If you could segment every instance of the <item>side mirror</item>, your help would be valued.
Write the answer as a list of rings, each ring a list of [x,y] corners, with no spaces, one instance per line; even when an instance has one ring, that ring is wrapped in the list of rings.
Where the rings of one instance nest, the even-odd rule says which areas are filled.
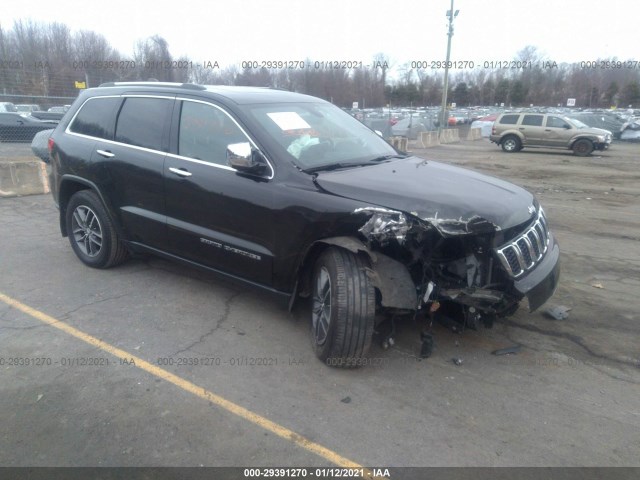
[[[242,142],[244,143],[228,144],[226,151],[226,158],[229,166],[243,173],[247,173],[257,175],[263,175],[268,169],[267,162],[260,152],[252,148],[250,142]]]
[[[571,129],[571,126],[567,124],[564,124],[564,129]]]

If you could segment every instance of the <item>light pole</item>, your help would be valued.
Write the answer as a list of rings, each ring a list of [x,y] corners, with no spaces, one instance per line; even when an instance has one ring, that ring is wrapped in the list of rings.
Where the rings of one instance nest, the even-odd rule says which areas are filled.
[[[446,57],[442,99],[440,123],[438,132],[440,133],[448,119],[446,111],[447,104],[448,82],[448,76],[451,48],[451,41],[453,34],[453,21],[458,14],[460,10],[454,10],[454,0],[451,0],[451,8],[447,11],[446,15],[448,18],[448,33],[447,52]]]

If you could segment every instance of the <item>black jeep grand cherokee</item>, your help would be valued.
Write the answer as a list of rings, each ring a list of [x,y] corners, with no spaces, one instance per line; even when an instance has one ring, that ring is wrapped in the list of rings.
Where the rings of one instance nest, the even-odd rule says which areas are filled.
[[[257,88],[155,83],[114,83],[83,91],[49,139],[53,193],[60,210],[60,227],[79,259],[91,267],[108,268],[125,260],[130,252],[146,252],[185,262],[254,284],[290,298],[290,306],[298,296],[311,296],[311,335],[316,355],[332,366],[361,365],[371,343],[377,313],[410,314],[423,310],[432,319],[439,314],[469,327],[514,313],[525,295],[532,311],[551,297],[559,277],[559,250],[541,208],[532,194],[507,182],[469,171],[399,153],[367,127],[326,101],[296,93]]]

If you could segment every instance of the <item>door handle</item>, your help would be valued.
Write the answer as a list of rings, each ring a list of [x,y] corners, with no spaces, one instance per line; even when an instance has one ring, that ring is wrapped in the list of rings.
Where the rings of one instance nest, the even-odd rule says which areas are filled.
[[[116,155],[111,152],[103,150],[97,150],[97,153],[102,156],[106,158],[111,158],[115,156]]]
[[[189,177],[193,174],[184,169],[175,168],[170,166],[169,171],[179,176],[185,177]]]

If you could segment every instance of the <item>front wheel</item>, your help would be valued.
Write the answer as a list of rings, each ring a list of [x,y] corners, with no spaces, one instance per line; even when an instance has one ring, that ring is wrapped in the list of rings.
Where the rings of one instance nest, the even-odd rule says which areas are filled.
[[[575,155],[580,156],[587,156],[592,153],[594,149],[594,145],[590,140],[586,139],[579,139],[574,143],[572,148]]]
[[[374,328],[375,308],[375,291],[366,271],[369,266],[365,260],[349,251],[337,248],[329,248],[318,259],[314,269],[311,320],[311,337],[316,355],[329,366],[347,368],[365,365],[365,357],[370,347]]]
[[[119,238],[111,220],[98,196],[91,190],[81,190],[72,196],[66,208],[66,224],[68,237],[72,248],[80,260],[88,266],[96,268],[107,268],[123,262],[128,257],[128,252]]]

